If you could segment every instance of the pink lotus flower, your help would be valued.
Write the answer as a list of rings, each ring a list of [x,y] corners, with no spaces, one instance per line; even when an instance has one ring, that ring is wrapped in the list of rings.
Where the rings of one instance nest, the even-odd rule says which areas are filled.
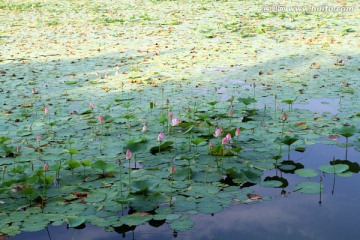
[[[216,138],[219,138],[221,135],[221,130],[217,128],[213,134]]]
[[[128,148],[126,151],[126,159],[129,159],[127,160],[131,159],[132,154],[130,150]]]
[[[19,153],[21,150],[21,146],[17,146],[16,149],[17,152]]]
[[[210,141],[209,148],[209,149],[213,149],[214,147],[213,143],[211,142]]]
[[[99,116],[98,119],[98,120],[100,123],[104,123],[104,119],[103,116]]]
[[[171,166],[170,171],[171,174],[175,174],[176,170],[175,172],[175,167],[173,166]]]
[[[146,133],[148,129],[147,125],[145,123],[142,129],[142,132]]]
[[[170,120],[171,119],[173,118],[173,113],[172,112],[168,112],[168,116]]]
[[[228,144],[229,140],[226,136],[225,138],[222,139],[222,144],[224,145]]]
[[[287,116],[285,112],[284,112],[281,117],[282,120],[285,121],[287,120]]]
[[[46,114],[50,113],[49,112],[48,108],[45,108],[44,113]]]
[[[94,108],[94,104],[91,102],[90,101],[89,105],[92,110]]]
[[[188,105],[187,110],[189,113],[191,110],[191,109]]]
[[[36,136],[36,141],[40,141],[41,139],[41,137],[40,136]]]
[[[232,137],[230,133],[229,132],[226,136],[226,137],[228,140],[229,142],[232,138]]]
[[[31,90],[32,94],[37,94],[37,92],[35,88],[32,88]]]
[[[164,133],[162,132],[161,132],[158,134],[157,141],[162,142],[164,137]]]
[[[180,120],[177,118],[173,118],[171,124],[173,127],[176,126],[178,126],[180,124]]]
[[[43,167],[43,169],[44,171],[48,171],[49,169],[49,164],[46,162]]]
[[[230,108],[229,113],[229,117],[233,117],[233,110],[234,109]]]
[[[235,133],[236,136],[239,136],[240,134],[240,128],[236,128]]]

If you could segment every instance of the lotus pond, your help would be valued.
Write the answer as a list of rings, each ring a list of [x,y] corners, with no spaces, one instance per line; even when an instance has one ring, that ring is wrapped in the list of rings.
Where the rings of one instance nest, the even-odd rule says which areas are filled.
[[[119,233],[126,239],[216,239],[220,238],[271,239],[355,239],[360,233],[357,226],[359,199],[360,114],[359,99],[359,12],[261,12],[263,1],[75,1],[1,1],[0,57],[0,122],[0,238],[19,239],[101,239],[119,239]],[[335,1],[326,4],[341,4]]]

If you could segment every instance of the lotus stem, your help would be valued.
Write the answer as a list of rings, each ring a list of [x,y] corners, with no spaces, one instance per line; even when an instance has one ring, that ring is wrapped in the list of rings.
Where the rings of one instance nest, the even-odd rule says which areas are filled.
[[[119,172],[120,174],[119,173],[120,183],[120,196],[122,196],[122,173],[121,160],[120,159],[118,160],[119,166]]]
[[[131,172],[130,162],[130,158],[129,160],[129,165],[128,172],[129,170],[128,175],[129,173],[128,178],[128,190],[130,194],[130,187],[131,179],[130,172],[131,174],[130,170]]]

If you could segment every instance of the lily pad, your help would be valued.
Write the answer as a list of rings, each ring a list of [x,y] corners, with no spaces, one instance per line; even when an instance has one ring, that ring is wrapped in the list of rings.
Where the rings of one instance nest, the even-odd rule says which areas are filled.
[[[295,186],[295,190],[300,191],[298,192],[310,194],[319,193],[323,190],[324,186],[322,184],[315,182],[302,182],[304,183],[300,183]]]
[[[319,168],[321,171],[326,173],[333,174],[337,174],[342,173],[348,170],[349,168],[349,166],[345,164],[337,164],[333,165],[321,165]]]
[[[295,171],[295,174],[301,177],[314,177],[318,175],[318,174],[315,170],[311,169],[307,169],[305,168],[303,169],[299,169]]]
[[[185,231],[191,229],[194,225],[195,223],[192,221],[188,219],[187,220],[175,221],[174,221],[169,224],[169,228],[170,228],[175,231]]]

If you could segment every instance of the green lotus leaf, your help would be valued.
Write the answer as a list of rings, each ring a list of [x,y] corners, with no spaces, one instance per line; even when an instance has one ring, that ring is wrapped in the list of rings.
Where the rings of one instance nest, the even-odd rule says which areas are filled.
[[[166,220],[166,216],[168,215],[165,214],[157,214],[153,215],[153,220],[158,221]]]
[[[81,166],[81,163],[79,161],[75,160],[70,160],[65,163],[67,164],[69,169],[74,169]]]
[[[157,208],[158,204],[158,200],[156,197],[139,195],[135,195],[130,204],[131,207],[138,211],[144,211],[149,212],[147,211],[152,211]]]
[[[86,110],[80,113],[82,115],[84,115],[92,113],[92,110],[88,109],[89,110]]]
[[[1,136],[0,139],[0,144],[1,144],[7,141],[11,140],[11,138],[3,136]]]
[[[314,177],[318,175],[318,174],[315,170],[311,169],[307,169],[305,168],[303,169],[299,169],[295,171],[295,174],[301,177]]]
[[[168,214],[166,217],[167,220],[169,221],[173,221],[178,219],[181,218],[182,215],[181,214],[177,214],[171,213],[172,214]]]
[[[333,130],[333,133],[338,134],[346,138],[348,138],[354,135],[357,131],[357,129],[353,126],[344,126],[340,128],[338,128]]]
[[[353,172],[347,171],[345,172],[339,173],[336,175],[343,177],[352,177],[354,175]]]
[[[106,197],[106,194],[102,192],[97,191],[93,192],[89,193],[89,194],[86,199],[87,202],[99,202],[103,201]]]
[[[212,101],[207,103],[210,104],[208,105],[214,106],[218,103],[220,102],[216,101]]]
[[[81,225],[86,222],[86,217],[72,216],[68,216],[66,219],[67,224],[68,222],[68,227],[73,228],[77,227]]]
[[[111,171],[112,170],[116,167],[115,164],[111,163],[106,163],[106,162],[102,160],[99,160],[95,162],[92,165],[92,169],[97,170],[102,170],[103,172],[107,171]]]
[[[64,152],[71,154],[69,155],[74,155],[78,153],[78,150],[74,148],[70,148],[68,149],[64,149]]]
[[[117,202],[121,204],[126,204],[132,201],[133,200],[135,199],[130,195],[125,195],[127,196],[122,196],[113,200],[113,201]]]
[[[288,136],[282,137],[284,138],[279,138],[278,141],[280,141],[280,142],[289,146],[296,142],[296,141],[300,139],[296,136],[293,136],[293,137],[286,135]]]
[[[139,213],[133,213],[135,214],[125,216],[121,218],[121,221],[125,224],[129,226],[135,226],[143,224],[147,222],[153,218],[152,215],[146,215]]]
[[[127,141],[125,146],[123,148],[124,153],[128,148],[131,152],[136,152],[145,150],[146,148],[146,144],[148,140],[147,138],[140,136],[142,137],[134,138],[133,138]]]
[[[174,221],[169,224],[169,228],[170,228],[175,231],[185,231],[191,229],[195,224],[194,222],[188,219],[187,220],[175,221]]]
[[[206,140],[202,138],[198,138],[191,141],[191,143],[195,144],[193,145],[198,145],[202,144],[203,146],[202,142],[203,144]]]
[[[333,165],[321,165],[319,168],[321,171],[326,173],[333,174],[337,174],[342,173],[348,170],[349,168],[349,166],[345,164],[337,164]]]
[[[150,180],[146,179],[148,180],[137,180],[132,182],[131,185],[131,193],[135,194],[146,195],[147,195],[156,190],[159,184],[159,183],[152,180]]]
[[[179,201],[181,202],[176,202],[175,206],[174,207],[175,211],[182,212],[183,212],[196,209],[196,204],[195,202],[183,201]]]
[[[195,116],[200,120],[204,120],[210,117],[210,115],[204,114],[196,114]]]
[[[270,187],[277,188],[282,186],[284,184],[280,181],[275,180],[271,180],[269,181],[264,181],[260,183],[260,186],[266,187]]]
[[[163,151],[164,151],[171,148],[173,146],[170,146],[174,143],[171,141],[165,141],[164,143],[158,146],[155,146],[150,149],[150,152],[153,154]]]
[[[88,167],[92,165],[91,161],[89,160],[83,160],[82,162],[81,160],[81,165],[86,166],[84,167]]]
[[[167,122],[168,119],[166,115],[164,114],[159,115],[156,119],[156,121],[162,124]]]
[[[202,213],[208,214],[212,214],[217,213],[223,210],[224,207],[218,202],[212,202],[209,201],[205,202],[200,202],[197,206],[198,211]]]
[[[241,174],[245,180],[252,183],[256,183],[256,184],[261,182],[261,179],[262,171],[255,169],[247,167],[248,168],[242,169],[241,170]]]
[[[9,236],[14,236],[18,234],[20,234],[19,226],[13,225],[12,226],[8,226],[3,228],[1,228],[0,232]]]
[[[304,183],[300,183],[295,186],[295,190],[299,191],[299,192],[311,194],[314,193],[320,193],[323,189],[323,185],[319,183],[315,182],[302,182]]]
[[[293,104],[296,100],[297,99],[285,99],[287,100],[282,100],[283,103],[289,104]]]
[[[242,103],[247,106],[248,105],[252,104],[250,103],[255,103],[257,102],[256,99],[248,97],[246,98],[238,98],[238,101]]]
[[[278,168],[284,171],[292,171],[296,169],[296,165],[288,164],[283,164]]]

